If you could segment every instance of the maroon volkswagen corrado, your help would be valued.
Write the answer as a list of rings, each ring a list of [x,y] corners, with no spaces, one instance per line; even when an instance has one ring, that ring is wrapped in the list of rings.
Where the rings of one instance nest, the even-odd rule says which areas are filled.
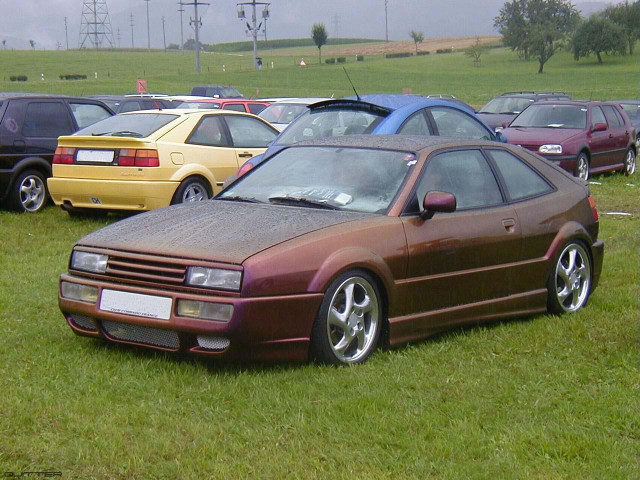
[[[427,336],[449,327],[548,311],[557,313],[574,312],[585,305],[600,276],[604,246],[598,238],[598,213],[585,183],[521,148],[499,143],[435,137],[353,136],[306,141],[282,150],[231,185],[213,200],[164,208],[128,218],[85,236],[73,248],[68,271],[60,277],[59,305],[74,333],[174,352],[186,352],[222,358],[304,360],[312,358],[341,365],[365,361],[379,343],[393,345]]]
[[[578,177],[587,180],[590,174],[612,170],[622,170],[627,176],[635,173],[637,149],[635,129],[619,104],[591,101],[586,102],[574,101],[535,102],[521,112],[502,132],[510,144],[516,144],[537,153]]]

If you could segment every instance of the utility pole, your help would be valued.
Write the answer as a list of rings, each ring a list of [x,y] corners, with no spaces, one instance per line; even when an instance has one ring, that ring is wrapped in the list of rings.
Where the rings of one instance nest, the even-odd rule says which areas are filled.
[[[388,23],[387,8],[388,0],[385,0],[385,34],[386,42],[388,43],[389,40],[388,35]]]
[[[252,1],[241,2],[237,3],[238,9],[238,19],[246,19],[246,15],[244,9],[244,5],[250,5],[252,8],[252,13],[251,24],[246,21],[247,32],[250,32],[253,39],[253,60],[254,66],[257,70],[259,68],[257,52],[257,39],[259,31],[262,25],[262,22],[257,26],[256,5],[264,5],[265,7],[262,13],[263,19],[266,23],[266,19],[270,17],[269,8],[270,3],[261,1],[251,0]]]
[[[144,0],[146,3],[146,7],[147,25],[147,29],[148,45],[148,49],[149,53],[151,51],[150,44],[150,30],[149,11],[149,4],[150,0]]]
[[[184,48],[183,29],[183,14],[184,10],[183,5],[181,1],[178,2],[179,7],[178,11],[180,12],[180,47],[179,47],[182,53],[184,52]]]
[[[69,50],[68,35],[68,30],[67,17],[64,17],[65,31],[66,45],[66,49]]]
[[[194,26],[195,34],[195,58],[196,72],[199,73],[201,72],[200,61],[200,48],[199,33],[199,29],[202,23],[198,14],[198,6],[209,5],[209,3],[205,3],[197,0],[194,0],[193,3],[182,3],[181,5],[189,6],[194,5],[194,15],[195,19],[190,19],[190,24]]]
[[[332,20],[334,28],[334,38],[339,38],[340,36],[340,18],[338,15],[334,15],[333,17],[332,15]]]
[[[134,24],[133,15],[134,14],[130,13],[130,18],[131,36],[131,45],[133,49],[134,47]]]
[[[165,26],[165,17],[163,16],[161,17],[162,21],[163,37],[164,52],[166,53],[166,45]]]
[[[120,28],[118,28],[117,31],[118,49],[119,47],[120,49],[121,45],[120,38],[121,40],[120,32]]]

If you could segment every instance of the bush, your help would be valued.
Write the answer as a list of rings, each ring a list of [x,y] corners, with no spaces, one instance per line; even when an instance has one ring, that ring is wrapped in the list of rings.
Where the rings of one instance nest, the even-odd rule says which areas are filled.
[[[346,58],[344,57],[338,57],[337,59],[337,63],[346,63]]]
[[[20,75],[18,76],[10,76],[10,81],[14,81],[12,82],[19,81],[23,81],[21,82],[27,81],[28,77],[24,75]]]
[[[410,57],[414,54],[411,52],[396,52],[398,53],[393,53],[385,54],[385,58],[397,58]]]
[[[362,55],[356,55],[356,61],[364,61],[364,56]]]
[[[447,49],[437,49],[436,52],[438,54],[443,54],[452,53],[453,51],[453,49],[449,48]]]
[[[418,56],[421,56],[428,55],[431,53],[428,51],[419,51],[415,54]]]
[[[325,63],[328,64],[334,64],[336,63],[336,59],[334,58],[327,58],[326,60],[325,58]]]
[[[59,75],[60,80],[74,80],[87,79],[87,75],[81,74],[66,74],[64,75]]]

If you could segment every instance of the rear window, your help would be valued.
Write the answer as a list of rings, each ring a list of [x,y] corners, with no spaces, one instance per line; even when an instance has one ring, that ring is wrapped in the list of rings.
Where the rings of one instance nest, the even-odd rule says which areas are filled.
[[[134,113],[132,114],[121,114],[107,118],[88,127],[78,131],[75,135],[97,136],[147,137],[180,116],[179,115],[155,113]]]

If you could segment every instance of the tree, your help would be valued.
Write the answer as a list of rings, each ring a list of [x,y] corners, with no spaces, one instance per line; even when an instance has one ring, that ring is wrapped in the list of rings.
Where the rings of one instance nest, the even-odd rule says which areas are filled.
[[[326,43],[328,38],[326,28],[323,23],[314,23],[312,29],[311,37],[312,37],[314,43],[317,47],[319,51],[319,63],[321,63],[321,47]]]
[[[498,15],[494,20],[494,25],[503,36],[503,43],[526,59],[533,57],[537,59],[539,64],[538,73],[542,73],[544,65],[555,53],[559,49],[564,46],[564,42],[573,31],[579,20],[579,14],[570,0],[513,0],[505,3]]]
[[[583,57],[588,57],[592,52],[596,55],[599,64],[603,64],[601,53],[624,54],[626,50],[626,42],[623,29],[608,19],[594,15],[579,25],[573,37],[573,47],[575,61]]]
[[[473,59],[476,66],[479,67],[481,62],[480,60],[481,56],[484,52],[488,50],[488,47],[484,44],[482,44],[479,37],[476,37],[476,42],[465,50],[465,55]]]
[[[32,49],[35,49],[35,44],[37,43],[33,40],[29,40],[29,43]]]
[[[418,44],[422,42],[424,39],[423,33],[413,30],[409,33],[415,44],[416,52],[417,55],[418,49]]]
[[[603,11],[603,16],[618,25],[623,29],[623,34],[628,46],[629,55],[633,55],[633,48],[637,40],[640,33],[640,1],[636,1],[631,3],[627,0],[624,1],[626,2],[610,6]]]

